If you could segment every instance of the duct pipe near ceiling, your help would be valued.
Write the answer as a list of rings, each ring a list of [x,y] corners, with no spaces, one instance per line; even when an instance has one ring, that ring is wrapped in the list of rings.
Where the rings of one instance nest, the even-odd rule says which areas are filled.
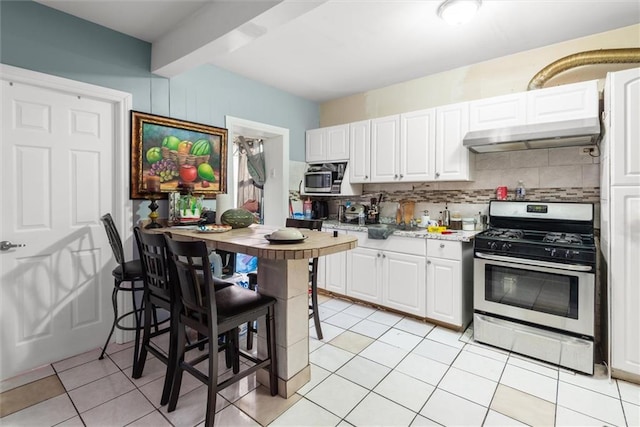
[[[538,89],[542,88],[546,82],[556,75],[569,69],[584,65],[618,63],[640,63],[640,48],[621,48],[619,49],[607,49],[587,51],[569,55],[551,63],[538,72],[529,82],[527,90]]]

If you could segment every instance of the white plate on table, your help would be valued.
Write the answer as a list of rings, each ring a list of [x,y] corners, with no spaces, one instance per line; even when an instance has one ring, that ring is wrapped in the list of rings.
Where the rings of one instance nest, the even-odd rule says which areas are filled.
[[[309,237],[304,235],[300,238],[294,239],[272,239],[270,234],[268,234],[264,236],[266,240],[273,244],[291,244],[300,243],[304,241],[304,240],[308,238]]]

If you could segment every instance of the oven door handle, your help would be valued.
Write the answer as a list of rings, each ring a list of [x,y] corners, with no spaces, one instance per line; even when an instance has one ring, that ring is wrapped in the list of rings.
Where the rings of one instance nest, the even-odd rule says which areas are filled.
[[[556,268],[572,271],[584,272],[588,272],[592,271],[592,267],[590,266],[567,264],[556,263],[544,261],[519,258],[518,257],[504,256],[475,252],[476,257],[488,260],[517,263],[522,264],[541,267]]]

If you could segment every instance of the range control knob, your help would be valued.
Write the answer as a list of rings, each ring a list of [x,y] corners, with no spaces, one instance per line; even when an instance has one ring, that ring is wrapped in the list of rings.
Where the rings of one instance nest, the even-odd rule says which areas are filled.
[[[502,247],[502,251],[506,251],[510,250],[511,246],[511,244],[507,243],[503,243]]]
[[[552,249],[551,250],[550,255],[551,257],[555,257],[558,256],[557,250],[554,248]]]
[[[498,245],[497,244],[497,243],[492,241],[488,243],[488,248],[492,250],[496,250]]]
[[[565,254],[565,258],[569,259],[573,258],[574,253],[575,252],[571,250],[567,250]]]

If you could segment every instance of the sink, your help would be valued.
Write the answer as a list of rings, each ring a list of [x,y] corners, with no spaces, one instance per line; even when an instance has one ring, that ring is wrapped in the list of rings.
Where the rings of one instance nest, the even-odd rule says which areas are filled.
[[[372,239],[386,239],[398,229],[396,225],[392,224],[372,224],[367,226],[368,232],[368,237]]]

